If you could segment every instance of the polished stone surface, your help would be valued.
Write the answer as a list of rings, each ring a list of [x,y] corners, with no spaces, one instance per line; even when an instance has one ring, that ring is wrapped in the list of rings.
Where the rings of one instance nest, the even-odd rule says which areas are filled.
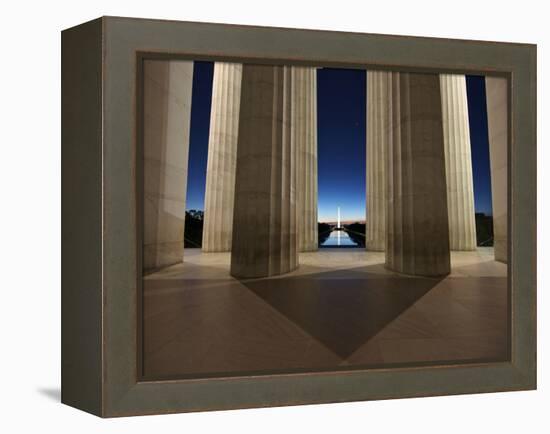
[[[494,239],[495,257],[497,261],[507,262],[507,194],[508,188],[507,165],[508,139],[508,83],[505,77],[492,77],[488,76],[485,78],[486,86],[487,113],[490,159]]]
[[[236,279],[229,275],[230,253],[203,253],[198,249],[186,249],[186,261],[145,277],[143,303],[144,373],[147,378],[174,378],[198,375],[236,375],[249,372],[308,371],[425,363],[431,364],[505,360],[509,354],[507,273],[505,264],[494,261],[492,248],[480,248],[474,252],[451,252],[452,273],[443,278],[414,277],[396,273],[384,268],[384,252],[369,252],[359,248],[329,248],[300,254],[300,268],[281,276],[256,279]]]
[[[143,124],[144,154],[144,189],[143,193],[144,223],[143,261],[145,269],[156,269],[182,261],[183,257],[184,230],[188,159],[191,101],[193,70],[193,62],[185,61],[146,60],[144,64],[144,120]]]
[[[440,77],[445,157],[450,246],[450,250],[475,250],[477,245],[476,234],[473,183],[471,148],[466,81],[465,75],[449,74],[441,74]]]
[[[292,118],[291,133],[292,145],[295,149],[297,173],[296,186],[296,199],[298,246],[299,251],[315,251],[318,247],[318,199],[317,170],[317,76],[316,68],[308,67],[298,67],[292,66],[291,71],[292,76],[291,107]]]
[[[383,71],[367,71],[367,128],[366,151],[366,249],[372,251],[384,251],[386,242],[386,204],[387,198],[386,189],[386,155],[392,131],[391,106],[391,72]]]
[[[243,64],[242,73],[242,87],[237,150],[237,159],[231,263],[231,275],[242,277],[263,277],[286,273],[298,267],[296,188],[296,150],[291,139],[291,83],[291,67]]]
[[[231,250],[233,220],[237,147],[238,130],[241,90],[242,64],[222,62],[215,62],[212,90],[212,100],[209,135],[205,193],[204,224],[203,228],[202,249],[206,252],[222,252]]]
[[[393,270],[413,275],[433,276],[446,275],[450,272],[449,225],[447,207],[447,195],[441,99],[439,76],[435,74],[413,73],[391,73],[391,82],[387,89],[390,94],[391,130],[386,155],[386,266]]]

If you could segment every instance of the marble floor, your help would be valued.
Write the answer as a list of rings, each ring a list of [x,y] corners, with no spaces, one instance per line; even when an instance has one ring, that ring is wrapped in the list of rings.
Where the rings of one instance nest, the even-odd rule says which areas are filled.
[[[444,278],[409,277],[384,269],[384,254],[357,249],[322,248],[318,252],[300,253],[300,268],[291,273],[273,278],[240,280],[229,276],[230,253],[203,253],[198,249],[186,249],[184,262],[145,276],[143,295],[143,377],[150,379],[159,379],[275,372],[293,372],[425,364],[460,363],[506,360],[509,354],[507,266],[493,260],[493,248],[480,248],[474,252],[451,252],[452,273]]]

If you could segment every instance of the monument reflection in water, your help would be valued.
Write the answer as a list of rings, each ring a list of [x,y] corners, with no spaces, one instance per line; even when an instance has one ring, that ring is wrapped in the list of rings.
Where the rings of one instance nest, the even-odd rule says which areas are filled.
[[[342,227],[341,223],[341,219],[340,206],[337,209],[337,224],[336,226],[325,240],[321,244],[322,247],[357,247],[358,245],[349,235]]]
[[[359,245],[353,241],[345,230],[340,230],[336,229],[331,232],[329,236],[320,246],[327,247],[337,246],[344,247],[356,247]]]

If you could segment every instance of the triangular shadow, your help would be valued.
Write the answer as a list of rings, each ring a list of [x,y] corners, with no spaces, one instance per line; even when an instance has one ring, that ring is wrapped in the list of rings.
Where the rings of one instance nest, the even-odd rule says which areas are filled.
[[[369,266],[346,270],[338,270],[307,275],[247,280],[241,280],[242,284],[282,314],[343,359],[348,357],[440,282],[442,278],[414,277],[392,274],[380,274],[379,266],[371,266],[375,272],[370,272]]]

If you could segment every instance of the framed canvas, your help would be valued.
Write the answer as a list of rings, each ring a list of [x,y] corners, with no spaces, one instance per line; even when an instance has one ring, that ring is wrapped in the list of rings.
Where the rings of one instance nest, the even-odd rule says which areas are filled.
[[[536,49],[535,45],[106,17],[62,31],[62,402],[103,417],[536,389]]]

